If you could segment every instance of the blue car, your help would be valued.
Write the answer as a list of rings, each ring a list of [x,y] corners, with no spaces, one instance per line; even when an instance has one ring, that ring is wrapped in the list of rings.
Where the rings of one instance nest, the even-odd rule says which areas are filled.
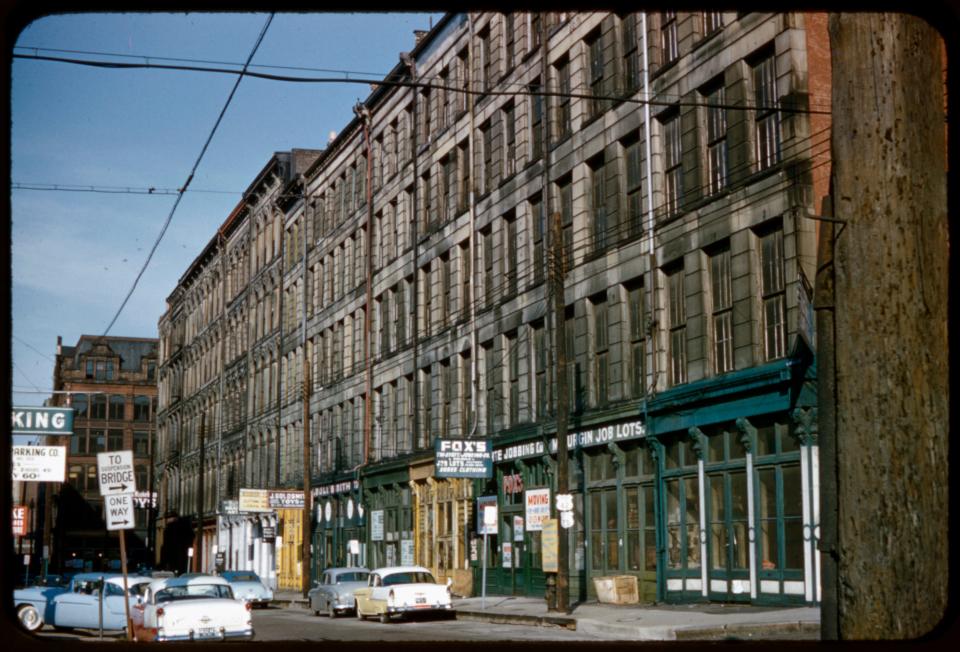
[[[237,600],[248,602],[252,605],[268,606],[273,598],[273,593],[253,571],[225,571],[220,574],[230,585]]]
[[[14,591],[14,601],[19,623],[28,631],[37,631],[46,624],[58,629],[85,628],[98,630],[100,621],[100,600],[99,581],[103,577],[103,629],[108,630],[123,630],[127,624],[122,575],[113,573],[81,573],[74,576],[66,587],[31,587]],[[131,607],[136,604],[143,589],[152,579],[136,576],[128,576],[126,599]]]

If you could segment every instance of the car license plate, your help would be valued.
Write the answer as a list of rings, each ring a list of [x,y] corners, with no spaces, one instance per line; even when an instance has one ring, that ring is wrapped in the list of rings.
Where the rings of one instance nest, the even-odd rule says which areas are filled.
[[[198,634],[197,633],[198,637],[205,638],[216,637],[217,635],[216,629],[212,627],[202,627],[197,630]]]
[[[424,596],[418,596],[420,597],[415,597],[415,604],[420,605],[425,605],[426,603],[426,597]]]

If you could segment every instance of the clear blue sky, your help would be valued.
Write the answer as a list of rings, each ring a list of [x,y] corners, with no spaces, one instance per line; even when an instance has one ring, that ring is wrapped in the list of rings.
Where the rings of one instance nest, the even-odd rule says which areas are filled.
[[[50,390],[57,334],[73,346],[82,334],[102,335],[126,295],[176,199],[172,196],[21,190],[16,184],[171,189],[181,188],[236,79],[233,75],[155,70],[114,70],[14,58],[11,95],[12,315],[13,405],[41,405]],[[338,132],[351,120],[353,104],[369,95],[369,87],[356,84],[297,84],[244,78],[190,188],[230,193],[187,192],[138,288],[109,334],[118,336],[155,337],[167,295],[240,198],[241,194],[275,151],[324,147],[330,131]],[[28,47],[244,63],[267,19],[267,14],[75,14],[40,18],[20,33],[14,54],[35,53]],[[386,75],[398,61],[399,53],[414,48],[414,29],[428,29],[442,14],[276,14],[252,64],[294,66]],[[46,55],[131,62],[141,60],[88,54],[37,52]],[[327,72],[259,69],[265,72],[317,77],[335,76]]]

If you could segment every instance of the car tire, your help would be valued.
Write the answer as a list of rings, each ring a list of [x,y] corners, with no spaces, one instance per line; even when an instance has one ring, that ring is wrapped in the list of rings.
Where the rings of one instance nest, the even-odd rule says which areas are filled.
[[[355,601],[354,607],[355,613],[355,615],[358,620],[363,621],[364,617],[361,611],[360,611],[358,602]]]
[[[32,632],[38,631],[43,625],[42,617],[36,608],[32,605],[21,605],[17,610],[17,616],[21,626],[27,631]]]
[[[330,619],[334,619],[337,617],[337,613],[334,607],[333,603],[328,602],[327,609],[327,614]]]
[[[382,624],[387,624],[391,622],[391,620],[390,615],[386,612],[385,611],[380,613],[379,618],[379,622]]]

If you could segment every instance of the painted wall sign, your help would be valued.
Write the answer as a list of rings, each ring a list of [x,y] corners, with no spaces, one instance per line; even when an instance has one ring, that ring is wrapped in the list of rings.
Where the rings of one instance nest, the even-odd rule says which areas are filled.
[[[242,512],[267,512],[272,511],[268,502],[268,491],[261,489],[247,489],[241,488],[239,491],[239,510]]]
[[[504,475],[502,485],[503,483],[503,494],[517,494],[523,492],[523,480],[521,475],[517,473],[506,475]]]
[[[645,436],[645,426],[641,420],[614,424],[569,434],[567,439],[568,443],[568,450],[605,444],[611,442],[639,439]],[[496,463],[543,455],[547,450],[542,440],[520,443],[495,449],[491,453],[492,462]],[[556,454],[557,444],[555,437],[550,440],[549,448],[550,454]]]
[[[492,477],[493,469],[490,453],[491,449],[490,440],[442,439],[435,440],[435,477],[488,478]]]
[[[540,531],[544,520],[550,517],[550,488],[535,489],[527,490],[525,494],[525,501],[526,527],[528,531]]]
[[[305,506],[305,499],[303,490],[268,490],[268,506],[272,509],[303,509]]]
[[[401,559],[400,564],[406,566],[414,565],[414,541],[411,539],[401,539]]]
[[[266,542],[271,542],[276,540],[276,530],[274,526],[264,525],[262,528],[262,539]]]
[[[66,446],[13,446],[11,460],[12,480],[17,481],[50,482],[65,482],[66,455]]]
[[[74,412],[73,408],[33,407],[12,407],[12,426],[11,435],[30,435],[35,434],[68,436],[73,434],[73,422]]]
[[[313,490],[314,496],[326,496],[353,491],[357,491],[359,488],[359,481],[354,479],[320,486]]]

